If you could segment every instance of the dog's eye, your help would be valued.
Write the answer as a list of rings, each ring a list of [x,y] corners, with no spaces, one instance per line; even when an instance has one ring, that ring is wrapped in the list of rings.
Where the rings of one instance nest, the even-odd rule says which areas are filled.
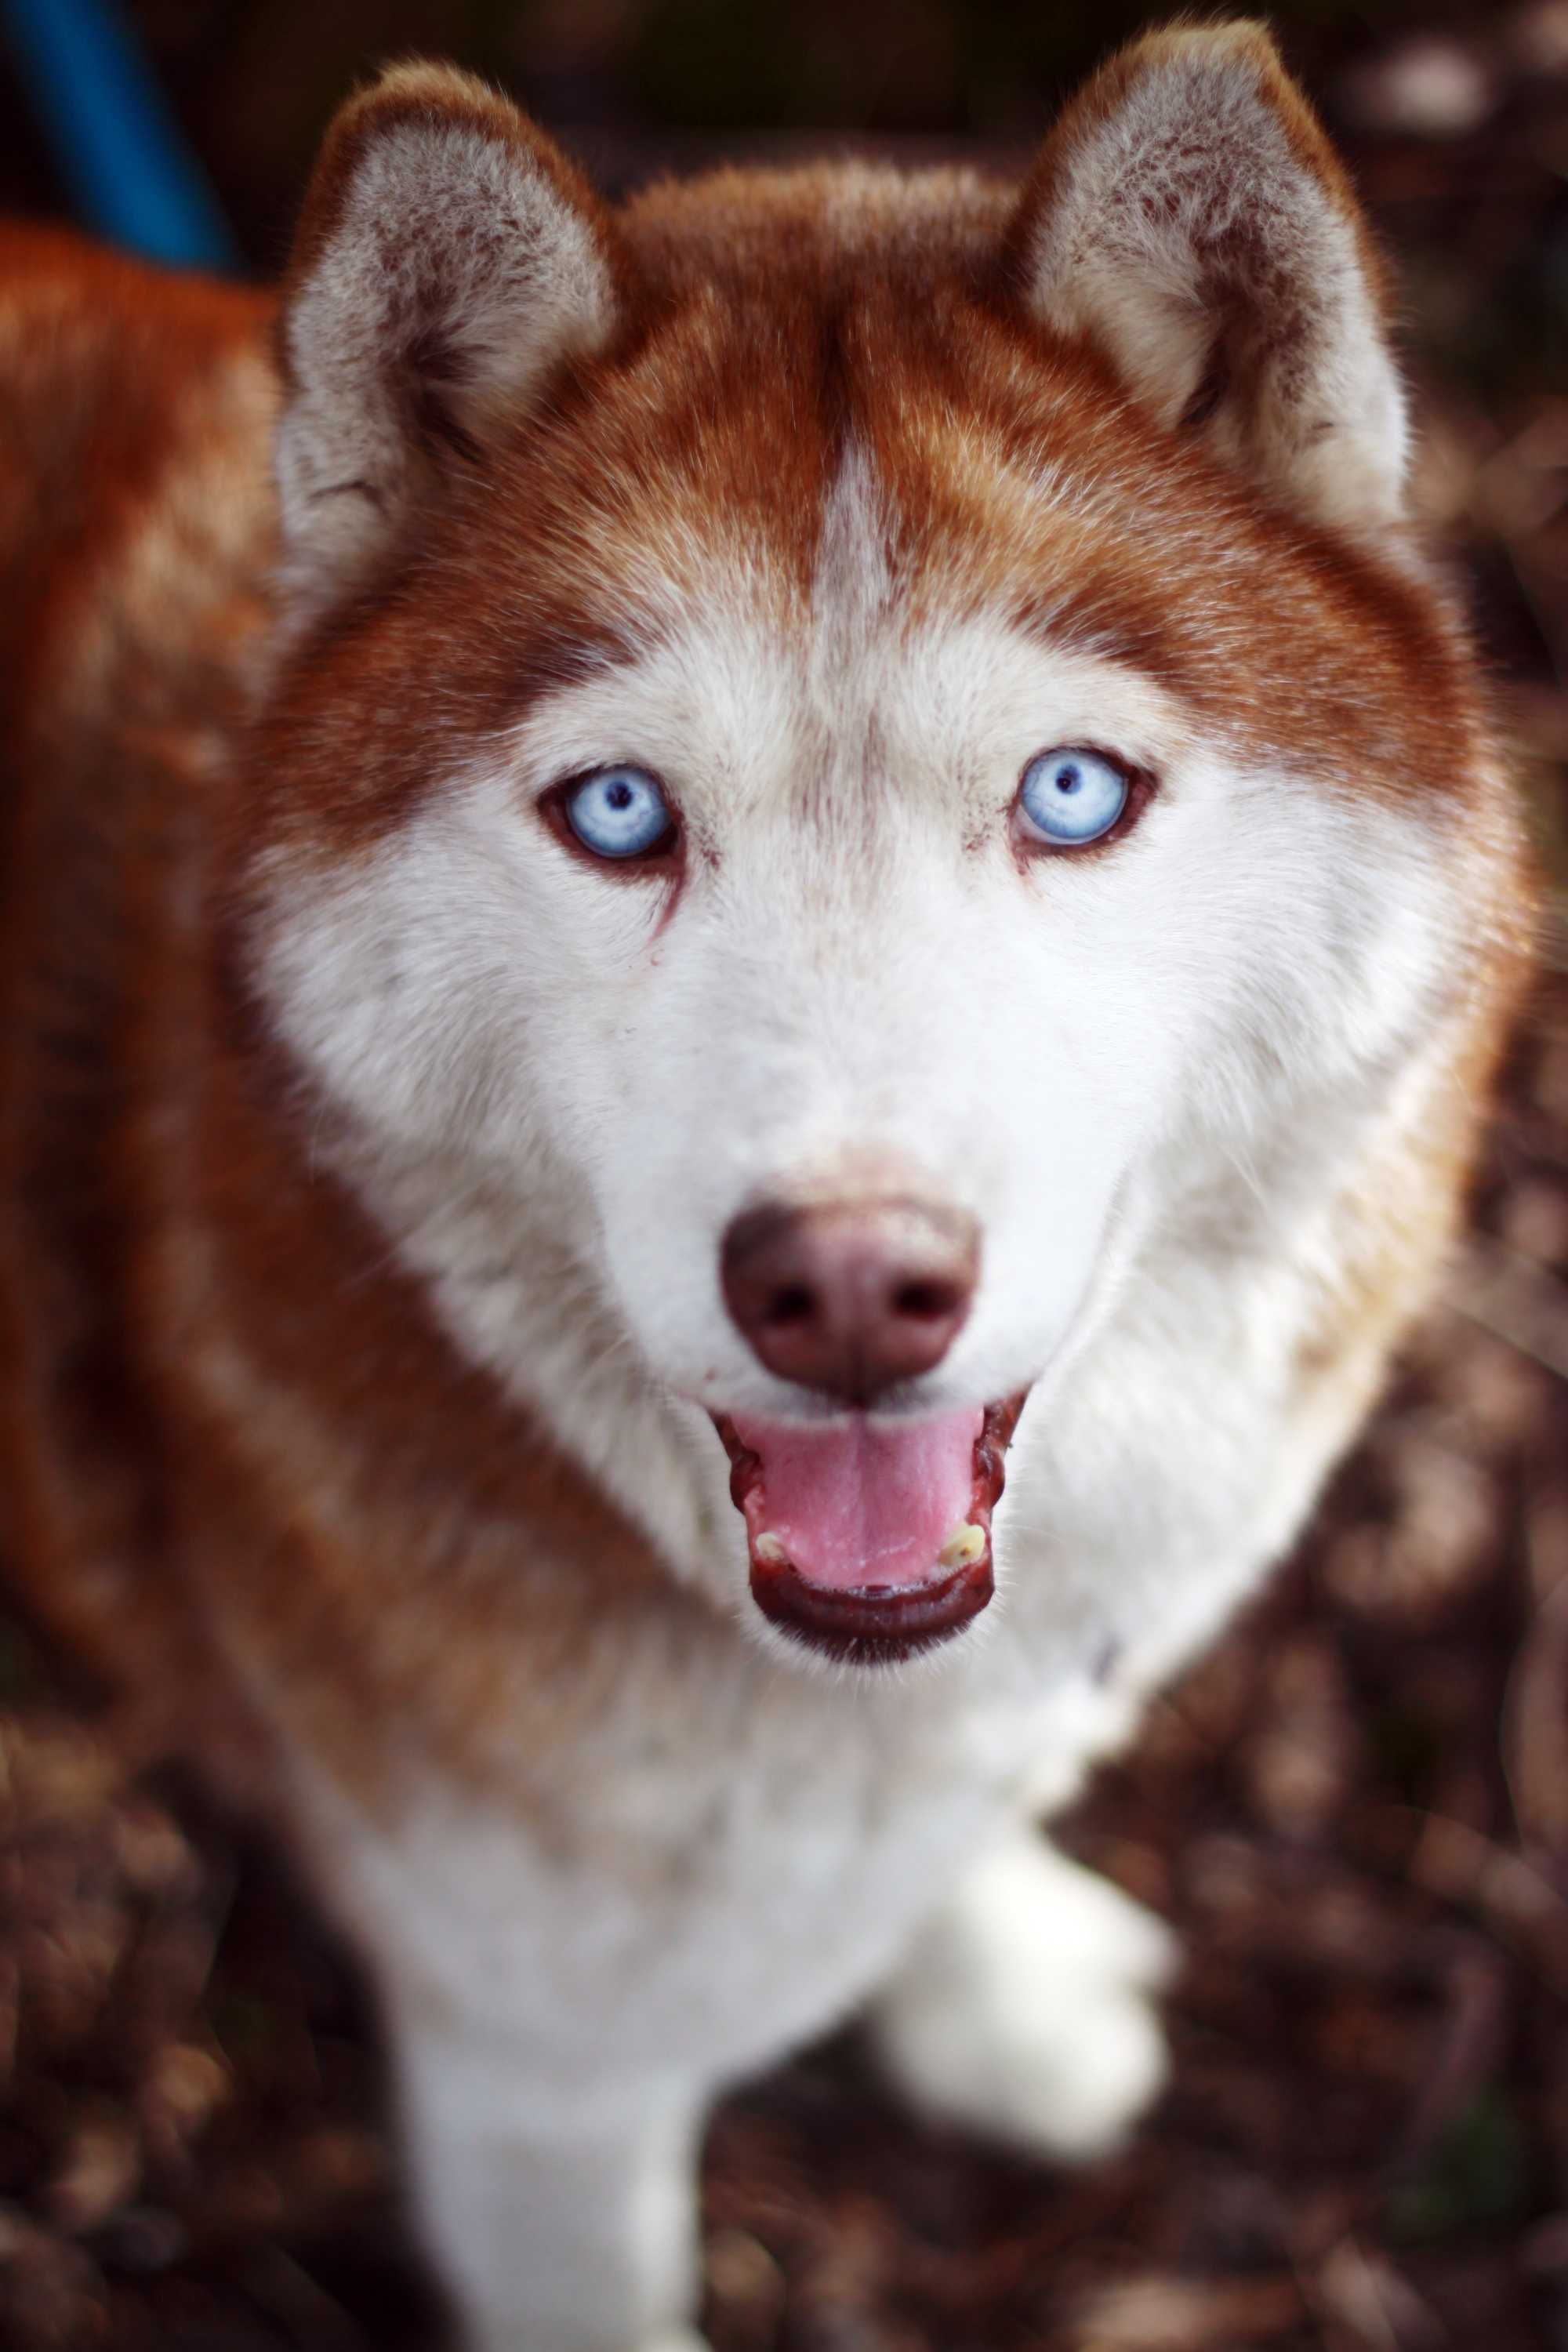
[[[1131,783],[1127,774],[1104,754],[1076,748],[1055,748],[1035,757],[1024,770],[1016,804],[1026,837],[1058,846],[1084,845],[1100,838],[1112,828],[1127,805]]]
[[[614,860],[647,856],[666,845],[675,831],[671,814],[660,787],[653,776],[635,766],[625,765],[604,769],[581,780],[566,791],[561,805],[569,827],[579,842],[595,856]]]

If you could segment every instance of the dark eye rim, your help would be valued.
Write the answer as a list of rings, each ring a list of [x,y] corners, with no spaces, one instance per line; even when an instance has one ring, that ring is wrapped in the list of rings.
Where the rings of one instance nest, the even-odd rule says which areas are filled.
[[[684,845],[684,829],[679,803],[659,772],[642,761],[626,758],[604,761],[571,773],[552,784],[537,802],[539,812],[556,838],[574,855],[601,876],[634,879],[675,872],[681,861]],[[569,800],[584,784],[621,769],[634,769],[656,784],[670,817],[665,832],[649,849],[617,858],[596,852],[582,840],[572,825],[565,808]]]
[[[1112,848],[1132,830],[1159,788],[1154,773],[1105,745],[1088,740],[1044,746],[1024,761],[1009,808],[1010,832],[1021,863],[1041,857],[1068,857],[1079,863]],[[1121,777],[1127,788],[1127,797],[1113,824],[1103,833],[1081,843],[1057,842],[1025,832],[1021,819],[1023,788],[1031,768],[1040,760],[1056,755],[1084,753],[1103,761]]]

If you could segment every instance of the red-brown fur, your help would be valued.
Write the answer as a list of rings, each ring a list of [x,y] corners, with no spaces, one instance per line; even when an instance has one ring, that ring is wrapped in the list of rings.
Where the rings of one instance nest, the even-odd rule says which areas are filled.
[[[905,593],[952,611],[988,601],[1119,650],[1257,751],[1396,792],[1464,800],[1488,727],[1474,673],[1443,599],[1416,577],[1289,518],[1191,444],[1149,425],[1087,344],[1065,350],[1018,306],[1013,192],[954,174],[913,192],[873,176],[854,208],[827,170],[655,188],[602,230],[626,306],[612,348],[571,370],[473,468],[443,473],[441,500],[389,571],[291,646],[257,717],[243,718],[267,615],[273,546],[265,444],[274,384],[270,301],[118,262],[60,236],[0,237],[0,685],[5,697],[5,1026],[0,1067],[0,1469],[5,1558],[30,1605],[125,1697],[144,1738],[239,1756],[246,1659],[265,1659],[300,1738],[373,1797],[408,1752],[478,1774],[503,1722],[520,1766],[513,1799],[541,1808],[602,1698],[618,1642],[699,1646],[721,1630],[479,1370],[462,1362],[352,1198],[311,1162],[310,1105],[265,1032],[243,977],[251,860],[259,843],[350,859],[535,690],[618,640],[593,585],[629,541],[683,517],[698,541],[727,514],[772,551],[780,598],[805,594],[837,454],[852,431],[892,489]],[[1320,1352],[1343,1377],[1370,1378],[1411,1283],[1449,1223],[1529,913],[1521,884],[1499,908],[1489,961],[1454,975],[1476,1003],[1451,1120],[1403,1170],[1399,1219],[1369,1204],[1364,1266]],[[302,226],[296,274],[326,235],[362,118],[351,111],[330,142]],[[1095,515],[1039,507],[1008,486],[1047,460],[1094,484]],[[472,121],[484,103],[457,80],[401,101]],[[1342,185],[1293,96],[1291,134]],[[516,1529],[549,1528],[549,1559],[519,1562]],[[1076,123],[1068,117],[1023,199],[1036,202]],[[1118,68],[1079,104],[1110,103]]]

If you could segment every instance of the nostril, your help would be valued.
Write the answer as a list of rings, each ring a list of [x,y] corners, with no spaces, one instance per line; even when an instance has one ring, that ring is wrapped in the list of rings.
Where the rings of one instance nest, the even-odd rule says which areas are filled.
[[[770,1327],[782,1327],[798,1324],[809,1320],[816,1310],[816,1299],[811,1288],[803,1284],[792,1284],[780,1287],[769,1301],[763,1320]]]
[[[905,1283],[895,1291],[890,1301],[893,1312],[900,1318],[921,1320],[935,1320],[951,1317],[959,1312],[966,1296],[954,1284],[926,1279]]]

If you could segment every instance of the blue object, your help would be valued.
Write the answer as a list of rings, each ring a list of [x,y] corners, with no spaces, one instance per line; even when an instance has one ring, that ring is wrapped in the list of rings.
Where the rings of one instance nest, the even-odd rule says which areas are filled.
[[[578,840],[595,856],[610,860],[647,856],[673,838],[672,816],[657,780],[639,767],[622,765],[599,772],[578,782],[563,802],[568,824]]]
[[[1025,769],[1018,802],[1029,831],[1037,837],[1061,847],[1086,845],[1108,833],[1120,817],[1129,800],[1129,780],[1117,764],[1105,756],[1085,749],[1059,747],[1036,756]]]
[[[0,22],[61,172],[87,223],[113,240],[166,264],[226,270],[237,267],[237,256],[221,210],[200,166],[189,151],[129,27],[113,0],[0,0]]]

